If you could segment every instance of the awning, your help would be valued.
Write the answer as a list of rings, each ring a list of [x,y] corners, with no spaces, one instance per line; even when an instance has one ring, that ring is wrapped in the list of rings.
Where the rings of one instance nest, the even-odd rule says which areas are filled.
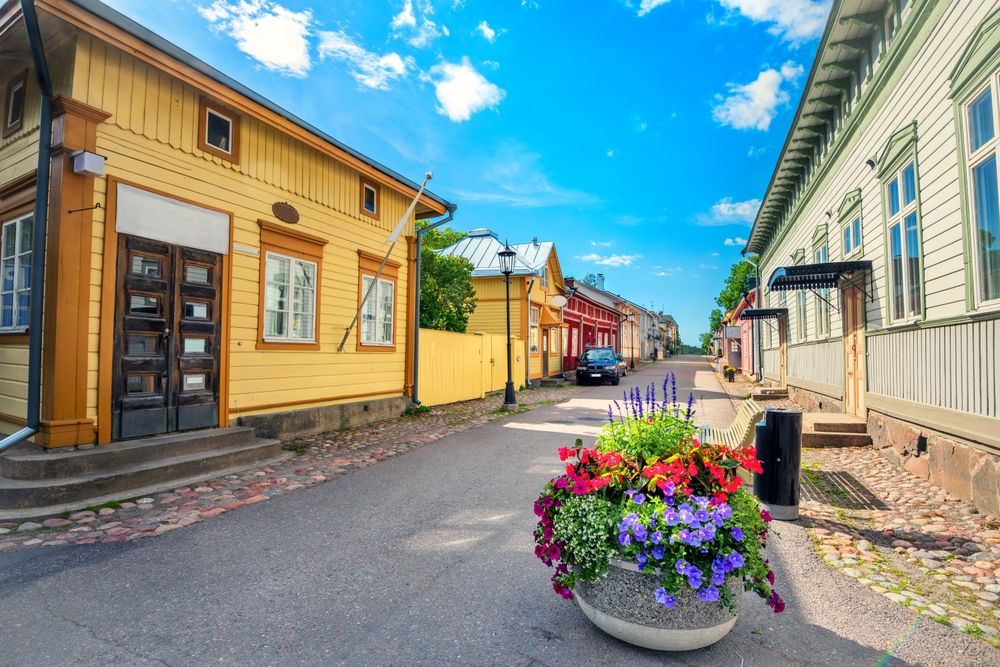
[[[788,313],[788,308],[762,308],[760,309],[745,309],[740,316],[740,320],[762,320],[783,317],[787,317]]]
[[[772,274],[768,284],[769,290],[782,291],[809,290],[835,288],[839,286],[841,279],[851,274],[860,273],[870,273],[872,269],[872,262],[865,260],[860,261],[834,262],[815,264],[786,266],[778,268]]]
[[[554,307],[542,304],[540,314],[540,324],[544,326],[557,326],[563,324],[559,310]]]

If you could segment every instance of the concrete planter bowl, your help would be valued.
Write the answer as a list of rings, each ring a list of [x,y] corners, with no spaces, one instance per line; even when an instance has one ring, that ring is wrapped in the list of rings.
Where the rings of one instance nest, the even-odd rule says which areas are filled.
[[[718,642],[733,629],[738,616],[717,603],[706,603],[699,600],[692,589],[685,587],[677,596],[677,605],[671,610],[654,601],[654,592],[660,585],[659,575],[641,572],[634,563],[611,560],[606,576],[594,582],[579,582],[575,588],[575,599],[586,617],[604,632],[625,642],[648,649],[664,651],[686,651],[702,648]],[[732,587],[738,605],[742,594],[737,581]]]

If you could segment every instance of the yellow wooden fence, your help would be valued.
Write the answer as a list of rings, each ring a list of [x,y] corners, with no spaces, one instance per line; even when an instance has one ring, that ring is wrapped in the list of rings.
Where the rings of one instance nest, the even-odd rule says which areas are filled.
[[[459,334],[422,328],[420,332],[419,373],[419,398],[422,404],[437,405],[459,401],[482,398],[489,392],[503,389],[506,382],[506,345],[504,336],[482,333]],[[516,388],[524,385],[523,341],[512,337],[513,367],[513,381]]]

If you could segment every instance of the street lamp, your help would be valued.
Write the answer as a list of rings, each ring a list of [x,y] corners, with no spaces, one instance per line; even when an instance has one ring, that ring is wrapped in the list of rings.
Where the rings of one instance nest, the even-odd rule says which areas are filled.
[[[629,312],[628,317],[630,324],[630,342],[631,340],[630,349],[631,353],[630,360],[630,369],[634,370],[635,366],[635,312]]]
[[[505,388],[504,407],[509,411],[517,411],[517,404],[513,384],[512,369],[511,329],[510,322],[510,277],[514,270],[516,252],[505,242],[504,248],[497,253],[501,272],[505,276],[506,301],[507,360],[507,380]]]

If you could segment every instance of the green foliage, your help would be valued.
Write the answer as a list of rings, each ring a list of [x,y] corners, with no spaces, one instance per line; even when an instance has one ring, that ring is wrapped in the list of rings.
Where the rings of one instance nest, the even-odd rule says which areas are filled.
[[[735,308],[749,289],[750,283],[755,275],[755,267],[749,262],[744,260],[733,265],[721,291],[715,302],[725,311]],[[759,260],[755,255],[747,258],[755,263]]]
[[[602,428],[598,441],[597,450],[601,452],[618,452],[627,457],[647,460],[652,459],[664,459],[675,454],[686,452],[690,447],[691,439],[696,436],[698,430],[694,423],[679,416],[667,413],[658,412],[646,419],[628,419],[605,424]]]
[[[573,496],[564,501],[554,520],[555,537],[563,543],[564,560],[574,564],[572,576],[573,580],[594,581],[607,571],[609,558],[617,551],[617,545],[614,539],[615,529],[622,514],[622,505],[594,495]]]
[[[588,273],[582,278],[582,282],[589,285],[593,287],[597,287],[598,281],[596,275],[592,273]]]
[[[464,333],[467,327],[469,317],[476,307],[475,292],[471,280],[472,264],[465,258],[453,256],[442,256],[434,252],[454,244],[464,237],[464,233],[448,228],[438,228],[425,233],[422,238],[420,295],[421,299],[420,326],[425,328]],[[418,229],[426,226],[427,222],[417,221]]]
[[[432,409],[428,406],[423,404],[419,405],[411,404],[404,409],[401,416],[406,417],[416,417],[422,415],[429,414]]]

